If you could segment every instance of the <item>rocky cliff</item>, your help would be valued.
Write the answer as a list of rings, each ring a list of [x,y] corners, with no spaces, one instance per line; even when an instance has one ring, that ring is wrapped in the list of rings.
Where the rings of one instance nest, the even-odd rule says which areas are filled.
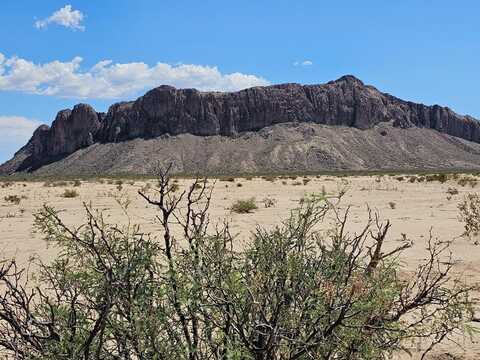
[[[348,75],[337,80],[319,85],[286,84],[252,88],[232,93],[210,92],[200,92],[194,89],[179,89],[169,86],[161,86],[150,91],[135,101],[118,103],[111,106],[107,114],[97,112],[87,104],[76,105],[73,110],[61,110],[51,126],[42,126],[35,131],[30,141],[8,162],[0,167],[0,173],[8,173],[33,170],[67,156],[94,143],[116,143],[139,138],[147,139],[184,134],[200,136],[220,136],[235,137],[240,133],[256,131],[276,124],[287,123],[309,123],[350,127],[362,130],[371,129],[379,124],[388,122],[397,128],[426,128],[476,143],[480,143],[480,123],[472,117],[459,115],[448,108],[436,105],[431,106],[405,101],[384,93],[352,76]]]

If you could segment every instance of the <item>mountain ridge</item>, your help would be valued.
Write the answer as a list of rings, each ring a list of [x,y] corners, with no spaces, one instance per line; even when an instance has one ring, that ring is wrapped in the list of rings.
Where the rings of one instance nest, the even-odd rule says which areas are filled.
[[[367,85],[352,75],[345,75],[338,79],[320,85],[304,85],[291,83],[249,88],[235,92],[201,92],[195,89],[179,89],[165,84],[149,91],[134,101],[114,103],[106,113],[96,112],[89,104],[79,104],[70,109],[60,111],[51,126],[43,125],[36,129],[28,143],[17,152],[13,158],[0,166],[0,174],[8,174],[25,171],[29,172],[65,158],[79,150],[97,144],[117,143],[137,139],[150,139],[188,134],[196,136],[220,136],[234,138],[245,132],[256,132],[274,125],[288,123],[311,123],[319,125],[350,127],[361,130],[369,130],[382,123],[389,123],[395,128],[425,128],[476,143],[480,143],[480,122],[468,115],[459,115],[449,108],[436,105],[429,106],[400,99],[392,95],[381,92],[371,85]]]

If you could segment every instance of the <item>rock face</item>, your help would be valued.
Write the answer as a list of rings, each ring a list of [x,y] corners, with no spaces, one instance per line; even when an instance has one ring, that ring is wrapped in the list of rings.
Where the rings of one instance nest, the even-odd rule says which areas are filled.
[[[431,129],[476,143],[480,142],[480,123],[472,117],[459,115],[448,108],[436,105],[430,106],[405,101],[381,92],[348,74],[335,81],[319,85],[286,84],[252,88],[232,93],[210,92],[200,92],[194,89],[179,89],[169,86],[161,86],[150,91],[133,102],[125,102],[112,105],[107,114],[98,113],[88,105],[82,104],[75,106],[73,110],[60,111],[51,127],[43,126],[36,130],[28,144],[17,153],[15,158],[0,167],[0,173],[35,169],[95,143],[114,143],[139,138],[150,139],[165,135],[190,134],[200,136],[222,135],[231,137],[247,131],[256,131],[279,123],[310,123],[351,127],[363,130],[370,129],[381,123],[390,122],[394,127],[403,128],[419,127]]]

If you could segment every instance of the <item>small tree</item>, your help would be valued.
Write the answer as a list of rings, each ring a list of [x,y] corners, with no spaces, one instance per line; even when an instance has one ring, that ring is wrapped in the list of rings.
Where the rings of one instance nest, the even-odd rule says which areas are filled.
[[[124,227],[106,223],[101,213],[85,205],[86,223],[76,229],[65,225],[57,211],[47,206],[36,215],[36,225],[44,234],[47,241],[59,247],[59,256],[49,265],[38,261],[39,275],[33,280],[27,270],[19,269],[15,261],[5,261],[0,271],[0,346],[6,354],[21,359],[155,359],[222,360],[239,359],[266,360],[295,359],[388,359],[393,351],[406,350],[406,341],[420,339],[427,341],[426,354],[456,330],[463,330],[472,314],[472,302],[468,296],[471,287],[450,276],[453,262],[449,254],[449,242],[441,242],[430,236],[428,243],[428,257],[413,275],[402,276],[397,256],[411,244],[407,241],[387,254],[382,248],[391,224],[371,214],[361,233],[349,234],[346,230],[349,211],[340,212],[335,199],[322,196],[308,196],[284,222],[269,230],[258,227],[244,250],[235,251],[228,223],[210,227],[208,212],[211,196],[206,180],[196,179],[187,190],[180,192],[172,186],[168,170],[159,172],[159,187],[139,194],[159,210],[158,220],[162,230],[162,241],[155,241],[129,222]],[[332,214],[334,225],[326,227],[323,221]]]

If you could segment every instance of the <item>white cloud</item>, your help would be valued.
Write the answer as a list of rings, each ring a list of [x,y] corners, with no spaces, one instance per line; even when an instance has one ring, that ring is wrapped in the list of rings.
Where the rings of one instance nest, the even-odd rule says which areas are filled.
[[[222,74],[217,67],[188,64],[171,65],[166,63],[158,63],[152,67],[143,62],[121,63],[115,63],[109,59],[101,61],[85,71],[81,69],[82,57],[76,57],[70,61],[62,62],[58,60],[42,64],[36,64],[28,60],[16,57],[7,58],[0,53],[0,90],[18,91],[35,94],[56,96],[66,98],[95,98],[99,99],[118,98],[137,94],[143,90],[164,84],[182,88],[196,88],[200,90],[234,91],[254,86],[269,85],[268,81],[260,77],[241,73]]]
[[[309,66],[313,65],[313,62],[309,60],[306,60],[302,61],[296,61],[292,64],[295,66]]]
[[[84,14],[78,10],[73,10],[72,5],[67,5],[62,8],[56,11],[50,16],[44,19],[38,20],[35,23],[35,27],[39,29],[45,28],[52,23],[69,28],[73,30],[77,30],[84,31],[85,27],[81,24],[84,18]]]
[[[19,116],[0,116],[0,132],[2,135],[2,142],[10,142],[19,145],[23,145],[29,139],[36,128],[42,124],[39,121]]]

